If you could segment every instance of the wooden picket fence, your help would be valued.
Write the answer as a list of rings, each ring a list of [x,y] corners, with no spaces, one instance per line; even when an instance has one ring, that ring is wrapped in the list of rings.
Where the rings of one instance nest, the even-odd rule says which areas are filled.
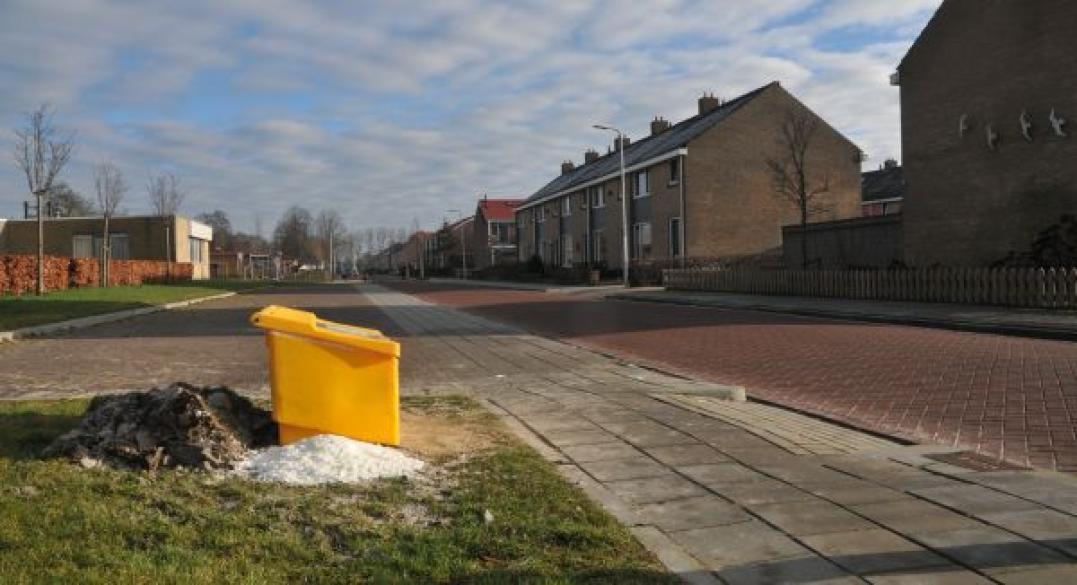
[[[894,301],[953,303],[1053,309],[1077,309],[1077,268],[1063,269],[1000,268],[986,269],[941,268],[874,271],[825,270],[807,271],[727,268],[713,269],[663,270],[663,283],[668,289],[676,290]]]

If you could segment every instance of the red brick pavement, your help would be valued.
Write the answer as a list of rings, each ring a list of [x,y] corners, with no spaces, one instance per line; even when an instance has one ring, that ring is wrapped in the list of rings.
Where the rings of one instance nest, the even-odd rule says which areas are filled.
[[[457,288],[450,285],[400,283],[393,286],[436,302],[552,337],[607,351],[637,362],[714,381],[745,386],[751,395],[847,422],[865,428],[918,441],[958,445],[1023,465],[1077,472],[1077,439],[1074,422],[1077,411],[1077,343],[789,316],[772,313],[587,299],[563,295],[492,289]]]

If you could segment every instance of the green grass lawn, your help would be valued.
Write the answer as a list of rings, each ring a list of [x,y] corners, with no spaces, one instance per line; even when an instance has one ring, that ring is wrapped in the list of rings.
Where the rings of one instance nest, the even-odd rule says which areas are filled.
[[[86,401],[0,403],[0,578],[0,582],[184,582],[567,583],[676,583],[624,528],[562,479],[545,460],[507,435],[495,418],[466,399],[405,399],[412,416],[429,416],[432,423],[475,426],[491,437],[486,448],[465,458],[443,456],[437,480],[385,481],[365,486],[290,487],[190,472],[144,473],[82,468],[63,461],[42,461],[35,456],[51,439],[76,424]],[[493,513],[493,523],[483,521],[484,509]]]
[[[9,296],[0,296],[0,331],[55,322],[122,310],[170,303],[232,291],[238,291],[266,285],[264,281],[207,280],[168,285],[146,285],[134,287],[82,288],[53,292],[42,296],[26,295],[21,297]]]

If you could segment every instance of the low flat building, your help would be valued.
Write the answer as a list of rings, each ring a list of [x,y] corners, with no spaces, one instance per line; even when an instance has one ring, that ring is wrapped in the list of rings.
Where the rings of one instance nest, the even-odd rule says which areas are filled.
[[[627,203],[630,261],[641,264],[671,262],[682,257],[712,260],[740,260],[764,255],[781,256],[782,226],[798,221],[799,209],[776,192],[768,160],[783,159],[780,138],[783,125],[792,113],[817,121],[817,129],[808,154],[807,170],[813,182],[827,182],[829,188],[816,203],[821,210],[811,215],[812,222],[858,217],[860,213],[862,151],[775,82],[728,102],[707,94],[698,100],[698,114],[675,125],[657,117],[651,124],[650,135],[637,143],[615,144],[610,153],[586,152],[582,166],[566,161],[559,176],[537,191],[516,212],[520,260],[537,256],[547,265],[559,267],[594,266],[622,270],[622,205]],[[623,146],[627,176],[628,202],[621,202],[619,151]]]
[[[108,226],[112,260],[152,260],[191,263],[193,279],[206,279],[211,277],[210,243],[213,237],[211,226],[180,216],[123,216],[111,218]],[[101,258],[103,237],[103,217],[49,217],[44,222],[44,250],[47,255],[76,258]],[[21,220],[0,220],[0,253],[17,254],[37,254],[37,219]]]

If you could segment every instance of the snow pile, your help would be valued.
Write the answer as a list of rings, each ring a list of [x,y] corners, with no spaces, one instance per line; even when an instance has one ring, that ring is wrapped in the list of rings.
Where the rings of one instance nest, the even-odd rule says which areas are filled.
[[[253,452],[250,457],[235,466],[235,472],[259,481],[303,485],[316,485],[334,483],[353,483],[380,478],[410,476],[421,470],[425,463],[394,449],[332,435],[318,435],[284,446],[268,448]]]

